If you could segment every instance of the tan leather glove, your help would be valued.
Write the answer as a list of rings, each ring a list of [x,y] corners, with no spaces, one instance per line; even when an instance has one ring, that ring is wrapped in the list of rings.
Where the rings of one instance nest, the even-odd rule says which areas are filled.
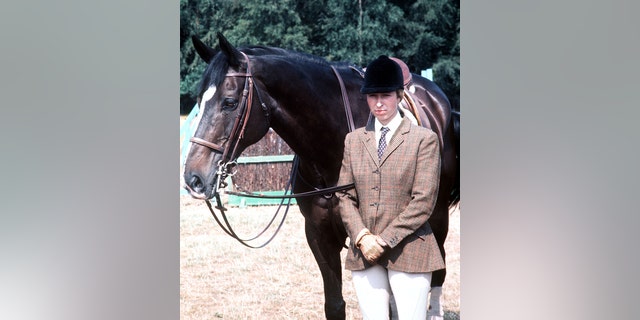
[[[378,236],[370,234],[364,234],[357,245],[363,254],[366,260],[372,264],[376,262],[381,256],[384,252],[384,248],[380,244],[378,241]]]

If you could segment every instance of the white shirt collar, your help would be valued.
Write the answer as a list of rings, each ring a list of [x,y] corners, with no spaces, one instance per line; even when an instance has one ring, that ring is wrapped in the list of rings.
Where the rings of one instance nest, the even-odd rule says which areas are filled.
[[[383,127],[385,127],[389,128],[389,132],[387,133],[385,137],[387,142],[388,143],[393,135],[400,125],[402,121],[402,118],[399,111],[398,111],[395,116],[388,124]],[[379,141],[381,135],[380,131],[383,126],[377,118],[376,117],[374,127],[375,125],[375,133],[376,141]]]
[[[386,125],[384,126],[390,129],[390,131],[387,135],[387,136],[391,136],[397,129],[400,125],[402,121],[402,118],[399,111],[398,111],[395,116],[396,117],[392,118],[390,122]],[[376,133],[380,133],[380,130],[383,126],[377,118],[375,120],[375,129]]]

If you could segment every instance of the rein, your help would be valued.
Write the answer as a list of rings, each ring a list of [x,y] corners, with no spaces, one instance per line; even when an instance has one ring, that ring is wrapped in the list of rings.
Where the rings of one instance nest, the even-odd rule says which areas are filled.
[[[272,225],[279,213],[285,200],[283,198],[276,212],[265,228],[256,235],[250,238],[243,239],[237,235],[231,226],[227,218],[225,211],[227,210],[222,204],[219,193],[215,193],[217,204],[216,208],[220,211],[224,224],[220,220],[215,213],[210,202],[206,199],[205,201],[211,213],[215,220],[225,233],[235,239],[243,245],[247,247],[255,249],[264,247],[272,241],[279,232],[286,218],[290,207],[291,199],[288,200],[285,211],[280,222],[275,231],[270,238],[260,245],[254,246],[248,243],[248,242],[256,239],[265,233]],[[286,187],[285,188],[285,193],[289,191],[295,179],[298,165],[299,162],[298,157],[295,157],[291,175]]]
[[[290,194],[278,195],[267,195],[250,192],[243,192],[225,191],[225,193],[231,195],[247,197],[252,198],[277,199],[288,199],[292,198],[313,196],[320,195],[324,195],[337,192],[351,189],[355,187],[355,184],[352,183],[347,185],[337,186],[319,189],[312,191]]]

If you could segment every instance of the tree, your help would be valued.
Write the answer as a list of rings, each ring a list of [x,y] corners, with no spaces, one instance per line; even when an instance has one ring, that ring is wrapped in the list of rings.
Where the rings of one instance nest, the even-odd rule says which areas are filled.
[[[298,0],[275,0],[271,1],[247,0],[180,0],[180,42],[181,58],[180,79],[181,113],[188,112],[195,103],[193,91],[206,67],[195,52],[190,40],[193,34],[212,46],[216,43],[215,33],[221,32],[236,46],[257,44],[281,47],[309,53],[323,57],[330,61],[346,61],[362,66],[383,54],[403,59],[414,73],[433,67],[435,81],[447,95],[453,105],[459,108],[459,1],[441,0],[420,0],[412,1],[390,0],[320,0],[316,1]]]
[[[181,37],[180,41],[181,57],[181,82],[180,86],[181,104],[181,110],[189,110],[195,103],[193,90],[197,85],[205,66],[195,52],[190,40],[190,36],[195,36],[207,43],[212,45],[216,43],[215,33],[222,32],[231,43],[243,45],[258,44],[274,46],[295,50],[303,51],[308,48],[308,40],[306,36],[308,29],[301,21],[295,10],[293,0],[281,0],[265,2],[260,0],[228,1],[180,0]]]
[[[404,60],[407,59],[398,55],[398,49],[401,45],[404,39],[400,37],[398,30],[403,30],[405,22],[403,18],[404,13],[401,8],[385,0],[370,0],[363,3],[362,24],[362,30],[360,38],[362,55],[365,64],[375,59],[380,55],[396,56]]]
[[[405,58],[410,69],[415,72],[429,68],[433,68],[434,82],[440,86],[448,97],[453,107],[459,111],[460,61],[460,53],[459,34],[460,28],[459,1],[441,0],[418,0],[410,4],[400,1],[395,1],[401,3],[407,17],[403,36],[404,40],[414,39],[410,41],[403,41],[398,55]]]

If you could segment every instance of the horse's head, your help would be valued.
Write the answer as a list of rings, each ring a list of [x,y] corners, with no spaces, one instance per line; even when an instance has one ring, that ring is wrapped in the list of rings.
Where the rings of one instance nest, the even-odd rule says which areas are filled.
[[[184,186],[194,198],[211,199],[224,184],[224,179],[235,172],[235,160],[245,148],[261,139],[269,129],[268,112],[253,81],[251,63],[249,57],[231,45],[222,35],[218,34],[220,53],[193,37],[192,41],[199,56],[209,64],[201,79],[197,100],[200,108],[198,125],[185,163],[184,174]]]

